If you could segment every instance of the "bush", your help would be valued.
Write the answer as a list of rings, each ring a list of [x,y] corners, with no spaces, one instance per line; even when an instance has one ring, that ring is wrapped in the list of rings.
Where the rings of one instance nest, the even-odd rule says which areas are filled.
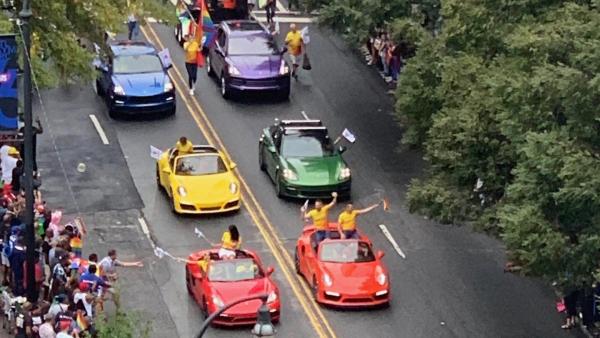
[[[148,321],[142,320],[142,315],[136,312],[130,312],[126,313],[122,311],[117,311],[115,314],[107,318],[102,315],[98,316],[96,323],[96,329],[98,333],[97,338],[146,338],[150,337],[151,329],[151,323]]]

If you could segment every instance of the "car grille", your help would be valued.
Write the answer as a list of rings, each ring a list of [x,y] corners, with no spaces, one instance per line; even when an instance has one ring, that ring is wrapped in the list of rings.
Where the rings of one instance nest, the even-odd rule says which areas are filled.
[[[374,300],[371,298],[345,298],[344,301],[346,303],[360,303],[371,302]]]
[[[226,209],[235,207],[237,206],[239,202],[238,201],[234,201],[232,202],[228,202],[225,206],[224,208]]]
[[[215,207],[206,207],[200,208],[200,210],[205,211],[216,211],[221,210],[221,207],[219,206]]]
[[[124,98],[126,104],[144,104],[161,103],[165,101],[166,101],[167,97],[171,96],[173,94],[167,93],[162,93],[162,94],[147,96],[127,96]]]
[[[233,85],[241,86],[256,87],[262,87],[277,86],[278,82],[277,83],[277,79],[272,78],[266,79],[248,79],[232,78],[231,83]]]

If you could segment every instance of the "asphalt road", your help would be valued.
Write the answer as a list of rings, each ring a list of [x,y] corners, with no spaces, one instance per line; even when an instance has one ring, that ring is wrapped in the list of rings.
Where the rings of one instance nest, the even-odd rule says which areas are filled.
[[[226,102],[221,98],[216,83],[201,70],[197,87],[196,98],[236,163],[240,173],[248,183],[290,254],[301,228],[298,216],[300,203],[277,199],[271,181],[258,169],[257,146],[261,130],[276,118],[302,118],[301,112],[324,121],[333,135],[348,127],[359,139],[344,156],[353,170],[353,202],[361,207],[377,200],[380,190],[390,199],[390,212],[378,210],[360,219],[360,226],[386,255],[384,259],[391,273],[393,301],[388,309],[365,311],[322,310],[338,337],[560,337],[571,336],[560,329],[562,319],[554,308],[554,297],[550,288],[536,280],[503,273],[504,249],[498,241],[465,228],[440,225],[409,213],[404,206],[404,193],[411,178],[420,175],[423,164],[418,153],[396,150],[401,131],[391,118],[393,104],[381,79],[331,34],[312,25],[310,51],[313,71],[301,73],[299,81],[293,84],[291,100],[277,103],[263,93]],[[115,131],[135,184],[144,204],[143,212],[159,245],[174,255],[182,256],[207,245],[194,237],[193,228],[197,226],[216,242],[227,224],[234,223],[240,227],[247,246],[259,251],[267,265],[276,266],[275,277],[282,291],[283,311],[278,337],[309,337],[316,336],[304,312],[245,208],[236,214],[208,217],[176,217],[170,212],[166,197],[156,187],[154,179],[154,162],[149,156],[149,145],[167,149],[181,135],[186,135],[196,144],[205,140],[183,99],[179,96],[176,116],[163,119],[110,121],[104,127]],[[199,309],[186,294],[183,266],[169,261],[155,276],[160,282],[162,296],[175,323],[179,337],[190,337],[200,327],[201,315]],[[182,49],[175,42],[171,27],[152,25],[162,45],[168,48],[179,72],[185,74]],[[404,259],[397,255],[376,224],[386,224],[408,258]],[[248,330],[211,330],[209,335],[217,337],[247,337]],[[90,103],[100,107],[100,100]],[[342,208],[338,205],[332,215]]]

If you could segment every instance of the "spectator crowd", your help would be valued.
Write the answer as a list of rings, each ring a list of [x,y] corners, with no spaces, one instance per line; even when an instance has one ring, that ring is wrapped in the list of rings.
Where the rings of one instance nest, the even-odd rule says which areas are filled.
[[[111,249],[104,258],[100,259],[97,253],[89,253],[84,260],[83,253],[87,232],[85,224],[81,218],[75,218],[67,222],[63,221],[62,211],[58,209],[52,210],[43,199],[39,189],[41,182],[38,174],[34,172],[34,216],[35,250],[34,265],[35,277],[34,298],[29,294],[29,300],[24,296],[27,289],[27,270],[24,216],[25,210],[25,193],[23,189],[23,161],[21,157],[22,149],[18,136],[3,136],[0,140],[0,166],[2,181],[0,204],[1,293],[3,329],[16,337],[37,338],[51,338],[92,337],[96,336],[95,326],[99,314],[103,313],[105,301],[112,301],[119,308],[119,293],[117,287],[118,276],[116,266],[142,266],[142,262],[124,262],[117,259],[117,252]],[[38,121],[39,133],[42,129]]]
[[[368,65],[372,65],[376,67],[381,75],[389,86],[392,94],[397,85],[398,78],[407,59],[414,55],[414,49],[406,42],[401,40],[397,41],[391,38],[391,34],[386,29],[376,29],[371,35],[362,49]]]

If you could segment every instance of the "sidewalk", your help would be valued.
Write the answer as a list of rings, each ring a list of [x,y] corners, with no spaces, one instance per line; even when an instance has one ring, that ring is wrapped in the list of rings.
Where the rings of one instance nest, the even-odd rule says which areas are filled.
[[[47,91],[42,94],[47,111],[46,117],[37,105],[33,111],[39,115],[45,130],[38,138],[38,162],[42,176],[42,193],[49,206],[55,209],[64,208],[63,222],[71,221],[75,216],[81,216],[88,229],[88,235],[84,242],[83,257],[96,252],[100,259],[107,255],[108,249],[116,249],[120,260],[143,260],[144,268],[118,268],[119,278],[118,287],[121,294],[121,301],[125,309],[132,309],[141,314],[143,319],[152,323],[152,337],[174,337],[177,331],[161,294],[161,287],[169,278],[166,262],[155,259],[150,243],[140,228],[139,220],[143,206],[130,174],[118,141],[111,128],[111,122],[105,117],[104,108],[90,87],[80,86]],[[103,145],[89,117],[93,113],[104,127],[110,144]],[[82,173],[77,171],[78,163],[85,163],[87,169]],[[114,304],[108,301],[106,310],[109,314],[114,312]],[[161,281],[157,281],[153,276],[160,276]]]

